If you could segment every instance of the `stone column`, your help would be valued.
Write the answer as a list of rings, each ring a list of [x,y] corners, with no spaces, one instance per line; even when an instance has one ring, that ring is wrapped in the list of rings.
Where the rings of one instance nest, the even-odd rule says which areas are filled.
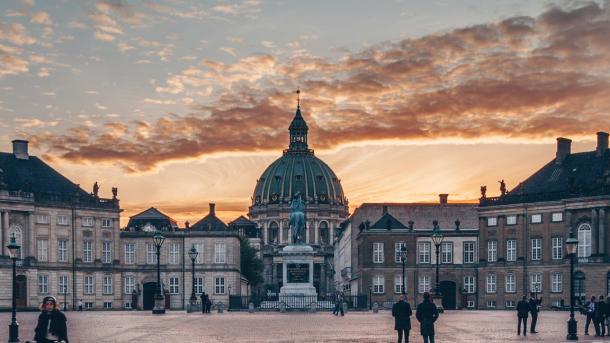
[[[264,239],[263,245],[267,245],[268,243],[268,224],[269,223],[265,222],[263,224],[263,241]]]
[[[23,246],[25,246],[29,249],[24,253],[23,257],[32,256],[37,257],[35,253],[36,251],[36,246],[34,216],[34,212],[28,212],[27,219],[28,217],[28,222],[27,237],[27,241],[25,239],[23,242]],[[27,242],[30,244],[24,244]]]
[[[8,243],[8,239],[6,244],[5,242],[5,237],[8,233],[7,227],[5,226],[4,221],[5,212],[4,211],[0,211],[0,245],[1,243],[0,252],[0,256],[4,256],[5,254],[5,245],[9,244]]]
[[[310,224],[312,223],[306,223],[306,227],[305,232],[306,234],[305,241],[308,245],[310,242],[310,235],[309,233],[311,225],[310,227]]]
[[[598,220],[599,218],[598,231],[598,253],[601,254],[606,254],[605,240],[605,223],[606,217],[605,210],[606,209],[603,208],[599,209],[599,213]]]
[[[320,294],[326,294],[328,290],[327,289],[326,269],[326,265],[324,262],[320,264],[320,284],[319,288]]]
[[[279,223],[279,244],[283,244],[284,240],[283,233],[283,222],[280,218],[278,225]]]
[[[315,222],[314,223],[314,235],[315,241],[314,239],[315,244],[319,244],[319,225],[317,221]]]
[[[591,254],[594,255],[598,253],[598,242],[596,239],[598,236],[598,210],[596,209],[592,209],[592,216],[591,223],[592,227],[591,238]]]

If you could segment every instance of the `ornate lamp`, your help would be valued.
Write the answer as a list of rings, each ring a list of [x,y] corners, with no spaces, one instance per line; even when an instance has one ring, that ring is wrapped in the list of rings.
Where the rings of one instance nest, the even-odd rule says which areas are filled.
[[[566,339],[569,340],[578,340],[577,333],[577,322],[574,317],[574,260],[577,252],[578,244],[578,240],[574,238],[571,233],[570,236],[565,242],[566,246],[567,254],[570,260],[570,317],[567,323],[568,325],[568,331]]]
[[[195,262],[199,254],[195,247],[194,243],[193,245],[189,251],[188,254],[192,262],[192,293],[190,299],[191,305],[192,307],[196,305],[197,299],[195,293]]]
[[[438,298],[441,296],[440,291],[439,268],[439,249],[444,239],[444,237],[438,225],[438,221],[434,219],[433,224],[434,228],[433,229],[431,238],[435,246],[436,250],[436,278],[435,297]]]
[[[165,308],[164,297],[161,293],[160,270],[160,250],[165,238],[158,229],[153,236],[153,240],[156,247],[157,265],[157,288],[156,293],[154,298],[155,302],[154,307],[152,311],[153,314],[165,314]]]
[[[18,252],[21,247],[16,241],[16,237],[14,233],[10,238],[10,242],[7,246],[13,263],[12,266],[12,272],[13,276],[12,281],[12,314],[11,323],[9,326],[9,338],[8,342],[20,342],[19,337],[19,325],[16,320],[16,298],[17,294],[16,289],[16,261],[18,258]]]
[[[401,294],[406,294],[405,272],[405,264],[407,256],[407,252],[406,245],[402,245],[400,252],[400,257],[402,265],[402,289]]]

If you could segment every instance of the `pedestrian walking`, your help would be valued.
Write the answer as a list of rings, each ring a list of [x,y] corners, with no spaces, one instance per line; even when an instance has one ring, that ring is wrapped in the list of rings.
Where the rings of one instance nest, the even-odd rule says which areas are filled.
[[[527,324],[528,316],[530,311],[530,307],[528,301],[526,300],[526,296],[523,296],[521,301],[519,301],[517,305],[518,323],[518,335],[522,334],[521,333],[521,328],[523,325],[523,335],[526,336],[527,334]]]
[[[81,299],[79,299],[78,306],[78,311],[82,311],[83,309],[83,300]]]
[[[606,331],[605,328],[605,320],[606,304],[603,295],[600,295],[598,301],[596,305],[595,313],[596,335],[597,336],[601,337],[605,336]]]
[[[342,292],[338,292],[336,296],[335,302],[335,306],[333,312],[334,315],[338,316],[339,312],[341,313],[341,316],[344,316],[343,301],[343,296]]]
[[[206,300],[206,313],[210,313],[211,311],[211,309],[212,303],[208,295],[206,294],[205,298]]]
[[[420,323],[420,332],[423,337],[423,343],[434,343],[434,338],[435,334],[434,325],[435,321],[437,320],[439,315],[438,310],[435,304],[431,301],[429,292],[425,292],[423,302],[418,305],[416,312],[416,317]]]
[[[400,296],[399,301],[393,305],[392,311],[392,315],[395,320],[395,329],[398,334],[398,338],[397,342],[401,343],[403,337],[404,335],[404,342],[407,343],[409,342],[409,334],[411,329],[411,325],[410,316],[412,316],[412,311],[410,305],[406,300],[406,296],[404,294]]]
[[[203,292],[200,297],[201,299],[201,308],[202,314],[205,314],[206,312],[206,298],[207,296],[205,292]]]
[[[585,329],[585,335],[589,335],[589,326],[590,324],[594,319],[596,304],[596,300],[595,296],[592,296],[590,301],[585,305],[586,320]],[[594,326],[595,328],[595,324],[594,322]]]
[[[48,296],[44,298],[40,307],[41,313],[38,318],[38,322],[35,331],[34,341],[38,343],[52,343],[56,342],[65,343],[69,343],[67,328],[67,320],[65,315],[60,310],[60,306],[57,302],[56,298],[52,296]]]
[[[530,295],[529,305],[530,309],[531,316],[532,318],[530,328],[530,333],[534,334],[537,333],[536,328],[538,316],[539,308],[542,298],[538,299],[534,298],[534,296]]]

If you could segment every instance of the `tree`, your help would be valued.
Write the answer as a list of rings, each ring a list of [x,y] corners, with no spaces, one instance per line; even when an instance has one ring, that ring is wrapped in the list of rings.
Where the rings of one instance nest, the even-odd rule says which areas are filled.
[[[261,259],[257,255],[256,249],[251,246],[247,237],[243,237],[241,240],[240,249],[241,261],[240,265],[242,275],[248,279],[250,286],[254,289],[263,282],[262,274],[263,268],[263,264]]]

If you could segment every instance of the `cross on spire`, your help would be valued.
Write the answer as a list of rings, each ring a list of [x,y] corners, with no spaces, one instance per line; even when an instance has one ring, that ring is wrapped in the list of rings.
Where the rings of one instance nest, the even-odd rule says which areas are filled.
[[[300,89],[298,89],[296,90],[297,98],[297,108],[300,108]]]

